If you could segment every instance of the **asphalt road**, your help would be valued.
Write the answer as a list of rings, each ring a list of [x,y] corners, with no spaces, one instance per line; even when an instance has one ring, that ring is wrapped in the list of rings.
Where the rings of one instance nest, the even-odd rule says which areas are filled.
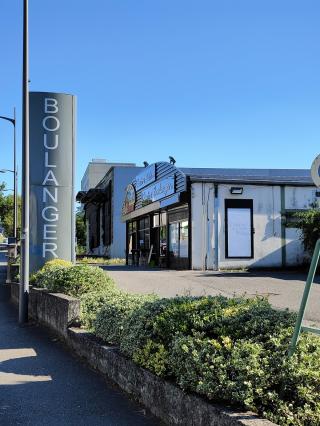
[[[293,311],[298,311],[305,285],[306,275],[302,273],[277,271],[277,272],[264,271],[258,272],[228,272],[224,273],[209,271],[185,271],[150,269],[144,269],[122,266],[109,266],[104,268],[116,282],[120,288],[132,293],[154,293],[164,297],[173,297],[177,295],[192,295],[196,296],[207,295],[217,295],[221,294],[230,297],[237,295],[246,295],[250,297],[257,295],[266,296],[274,307],[282,309],[288,308]],[[318,276],[316,282],[312,287],[305,315],[306,325],[315,324],[320,327],[320,284]]]
[[[51,336],[41,328],[34,325],[20,328],[17,322],[17,311],[7,303],[0,301],[0,426],[7,426],[19,425],[28,426],[83,426],[143,426],[160,425],[159,421],[153,417],[145,415],[144,409],[132,401],[123,393],[90,369],[77,358],[73,357],[55,337]],[[0,268],[4,257],[3,251],[0,255]]]

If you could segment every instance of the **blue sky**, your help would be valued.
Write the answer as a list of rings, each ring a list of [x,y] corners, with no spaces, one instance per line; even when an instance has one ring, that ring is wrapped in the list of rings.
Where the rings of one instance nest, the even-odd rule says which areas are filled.
[[[92,0],[88,2],[76,0],[29,0],[30,28],[30,90],[74,93],[78,99],[77,132],[77,190],[86,165],[93,158],[105,158],[113,162],[136,162],[166,160],[170,154],[176,158],[178,166],[212,167],[308,168],[320,150],[320,2],[315,0],[232,0]],[[2,0],[0,6],[1,69],[0,74],[0,115],[11,115],[13,106],[17,107],[19,150],[21,135],[21,110],[22,0]],[[0,168],[12,168],[11,131],[10,124],[0,121]]]

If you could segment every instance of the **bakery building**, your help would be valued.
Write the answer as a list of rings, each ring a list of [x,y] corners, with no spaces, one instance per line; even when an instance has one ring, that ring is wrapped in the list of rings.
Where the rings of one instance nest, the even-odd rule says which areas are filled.
[[[128,265],[152,265],[166,268],[212,270],[247,267],[258,268],[295,266],[303,263],[306,257],[293,217],[294,212],[307,209],[316,201],[319,194],[311,179],[310,170],[187,168],[176,167],[174,163],[158,162],[141,170],[127,187],[122,209],[122,220],[126,225],[126,257]]]
[[[93,160],[88,166],[82,180],[82,186],[76,197],[77,201],[80,202],[85,213],[86,234],[87,238],[86,245],[86,254],[106,257],[111,258],[124,258],[126,255],[126,225],[121,221],[123,199],[125,192],[127,186],[132,180],[143,168],[131,163],[111,163],[104,160]]]

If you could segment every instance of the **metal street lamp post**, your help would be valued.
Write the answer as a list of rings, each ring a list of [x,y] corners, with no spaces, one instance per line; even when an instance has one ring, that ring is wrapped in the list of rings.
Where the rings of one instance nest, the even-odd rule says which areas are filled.
[[[15,240],[15,243],[17,243],[17,210],[18,212],[17,203],[17,172],[16,151],[16,111],[14,107],[14,117],[12,118],[4,116],[0,116],[0,120],[1,119],[8,121],[13,124],[14,134],[13,146],[14,154],[14,170],[10,170],[6,169],[0,170],[1,173],[8,172],[6,171],[14,173],[14,203],[13,224],[13,236]]]
[[[22,222],[21,245],[21,261],[20,284],[19,311],[19,322],[21,325],[28,322],[28,309],[29,287],[29,191],[30,187],[29,172],[29,105],[28,76],[28,0],[24,0],[23,5],[23,64],[22,87]]]

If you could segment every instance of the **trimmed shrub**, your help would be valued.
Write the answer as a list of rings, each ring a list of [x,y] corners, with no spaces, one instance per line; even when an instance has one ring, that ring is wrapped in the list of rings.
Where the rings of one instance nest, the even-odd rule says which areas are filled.
[[[123,336],[123,329],[128,320],[129,316],[136,310],[142,307],[145,303],[156,300],[156,296],[152,295],[134,295],[122,292],[118,292],[105,298],[105,302],[102,309],[98,310],[96,318],[93,322],[93,332],[99,337],[111,344],[120,344],[121,339]]]
[[[267,300],[259,298],[255,299],[214,297],[162,299],[152,303],[147,303],[131,314],[124,327],[120,344],[121,350],[139,364],[160,376],[171,376],[183,389],[197,393],[211,400],[230,403],[246,409],[252,410],[281,425],[301,425],[315,426],[320,424],[320,342],[318,337],[305,334],[301,336],[297,350],[294,356],[288,360],[286,352],[291,341],[296,315],[287,311],[279,311],[272,308]]]
[[[221,296],[215,297],[180,297],[172,299],[162,299],[150,304],[146,304],[139,310],[134,311],[125,326],[124,338],[120,346],[122,351],[127,355],[138,360],[141,365],[146,366],[143,360],[142,353],[146,350],[145,345],[150,346],[149,340],[164,347],[158,346],[163,356],[170,348],[176,334],[191,335],[196,332],[201,332],[212,339],[221,336],[231,336],[235,339],[241,339],[248,338],[258,342],[263,341],[271,334],[275,333],[283,328],[294,324],[295,316],[287,311],[275,311],[265,299],[261,298],[252,299],[238,298],[230,299]],[[172,374],[163,367],[162,374]],[[150,367],[150,361],[146,357],[146,361]]]
[[[65,268],[61,267],[57,269],[50,269],[45,275],[45,279],[41,281],[50,292],[63,293],[71,296],[78,297],[86,293],[94,291],[103,291],[101,290],[109,291],[115,289],[115,285],[112,279],[100,268],[84,265],[77,265]]]
[[[97,315],[104,306],[112,299],[121,293],[121,291],[115,288],[108,291],[95,291],[83,294],[80,299],[80,319],[82,326],[83,326],[90,331],[94,332],[94,323]]]
[[[249,340],[242,340],[234,341],[228,337],[223,337],[219,339],[209,339],[201,335],[189,336],[180,336],[175,339],[170,357],[170,363],[178,384],[184,389],[198,393],[212,400],[232,403],[254,411],[278,424],[295,426],[310,425],[316,426],[320,424],[320,401],[319,397],[320,381],[320,343],[317,337],[305,334],[301,335],[296,354],[288,360],[286,353],[292,334],[292,329],[287,329],[276,337],[271,337],[267,345]]]
[[[52,263],[39,271],[38,280],[50,290],[81,298],[81,323],[107,343],[120,345],[120,350],[140,365],[160,376],[169,377],[185,390],[197,393],[210,400],[223,402],[254,411],[266,418],[283,426],[320,426],[320,337],[304,333],[301,336],[295,353],[289,360],[287,353],[293,332],[296,315],[287,311],[279,311],[272,308],[267,300],[262,298],[249,299],[242,297],[231,299],[224,297],[178,297],[171,299],[159,299],[153,295],[134,295],[125,293],[118,289],[103,270],[85,265],[72,266]]]
[[[50,279],[51,281],[51,274],[48,272],[53,272],[59,269],[63,268],[67,268],[73,266],[73,263],[62,259],[54,259],[45,263],[45,265],[38,271],[30,276],[30,283],[31,285],[35,285],[39,287],[44,287],[44,288],[48,286],[48,280],[47,282],[48,275],[50,275]]]

